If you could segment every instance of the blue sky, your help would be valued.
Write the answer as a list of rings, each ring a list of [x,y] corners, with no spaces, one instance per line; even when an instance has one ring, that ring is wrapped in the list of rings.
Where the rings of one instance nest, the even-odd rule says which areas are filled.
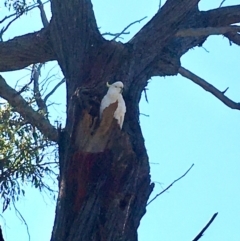
[[[178,75],[178,76],[162,78],[156,77],[151,79],[147,91],[149,102],[148,104],[143,97],[140,104],[141,113],[149,115],[149,117],[142,115],[140,119],[150,160],[152,181],[157,182],[152,197],[181,175],[194,163],[193,169],[181,180],[165,193],[148,206],[146,215],[142,219],[139,231],[139,241],[146,241],[165,240],[169,241],[180,240],[192,240],[208,221],[215,212],[220,213],[201,240],[206,241],[216,240],[221,241],[240,241],[239,227],[240,219],[240,191],[239,187],[240,179],[240,127],[240,112],[230,109],[217,99],[190,81]],[[239,66],[240,48],[234,45],[230,46],[228,40],[220,36],[210,37],[204,45],[208,52],[201,48],[195,48],[189,51],[181,60],[183,66],[211,83],[221,90],[229,87],[226,95],[235,101],[240,103],[240,70]],[[155,0],[121,1],[105,0],[103,4],[93,0],[94,8],[98,24],[102,32],[119,32],[130,23],[143,17],[148,16],[146,20],[130,28],[131,34],[124,37],[124,41],[129,40],[156,13],[159,1]],[[54,202],[46,196],[31,188],[27,188],[26,196],[16,204],[28,223],[32,241],[40,241],[49,240],[52,228],[55,208]],[[28,240],[26,229],[24,225],[16,216],[13,209],[3,213],[7,225],[0,218],[6,241]],[[5,36],[5,40],[29,32],[38,30],[42,27],[38,11],[36,10],[23,17],[11,27]],[[16,71],[10,74],[3,73],[3,75],[10,84],[14,85],[14,81],[25,73]],[[200,5],[201,9],[208,9],[218,7],[221,1],[213,1],[203,0]],[[54,116],[64,116],[64,103],[52,111]],[[63,85],[54,97],[59,103],[63,98],[64,90]],[[230,5],[239,4],[237,0],[228,0],[225,4]],[[3,7],[0,12],[3,16],[7,13]]]

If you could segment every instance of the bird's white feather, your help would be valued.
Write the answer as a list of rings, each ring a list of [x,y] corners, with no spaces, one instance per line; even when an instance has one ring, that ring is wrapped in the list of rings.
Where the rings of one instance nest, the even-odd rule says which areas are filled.
[[[123,83],[120,81],[118,81],[109,86],[108,92],[107,93],[103,98],[101,102],[100,109],[100,119],[102,116],[102,114],[105,108],[107,108],[109,105],[118,101],[118,105],[116,110],[114,113],[115,120],[116,118],[121,130],[124,120],[125,113],[126,111],[126,107],[125,102],[123,98],[121,93],[123,88]]]

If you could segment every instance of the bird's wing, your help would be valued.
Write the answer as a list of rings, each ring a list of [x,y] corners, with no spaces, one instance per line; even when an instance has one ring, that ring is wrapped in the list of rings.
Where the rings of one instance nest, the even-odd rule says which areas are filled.
[[[118,123],[120,127],[121,130],[124,120],[124,118],[126,110],[125,102],[121,94],[118,99],[118,106],[114,114],[114,118],[117,119]]]
[[[103,98],[100,105],[100,119],[102,115],[104,109],[108,107],[111,103],[114,103],[112,101],[107,94],[103,97]]]

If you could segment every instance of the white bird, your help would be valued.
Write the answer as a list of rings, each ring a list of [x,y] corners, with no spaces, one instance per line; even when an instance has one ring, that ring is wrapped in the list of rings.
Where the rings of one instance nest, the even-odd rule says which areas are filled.
[[[109,88],[106,95],[103,98],[101,102],[100,109],[100,119],[102,116],[102,114],[105,108],[107,108],[109,105],[118,101],[118,105],[116,110],[114,113],[114,117],[117,121],[120,127],[121,130],[123,125],[126,108],[125,102],[122,96],[123,87],[124,87],[123,83],[120,81],[118,81],[109,86],[108,81],[107,83],[107,87]]]

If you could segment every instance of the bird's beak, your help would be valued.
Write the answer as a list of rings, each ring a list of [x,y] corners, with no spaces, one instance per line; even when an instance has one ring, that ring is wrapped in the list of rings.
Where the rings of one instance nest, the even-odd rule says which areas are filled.
[[[123,91],[123,88],[121,88],[120,92],[122,95]]]
[[[109,88],[111,86],[107,81],[106,86]]]

